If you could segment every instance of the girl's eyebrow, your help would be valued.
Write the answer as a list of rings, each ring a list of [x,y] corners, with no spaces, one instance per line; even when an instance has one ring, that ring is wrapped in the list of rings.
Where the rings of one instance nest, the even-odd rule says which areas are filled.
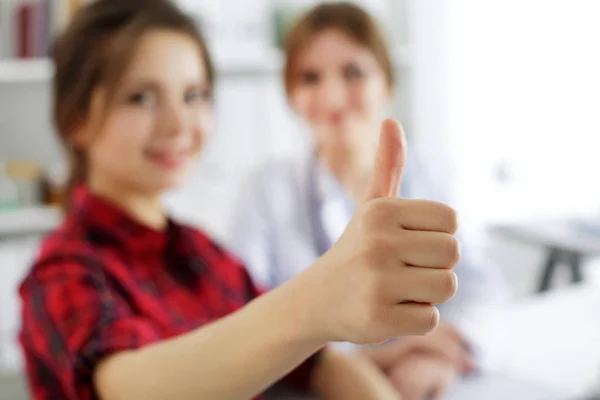
[[[133,78],[128,80],[126,79],[123,86],[130,89],[139,88],[152,89],[157,90],[164,86],[158,80],[151,78]],[[192,79],[185,83],[185,87],[191,87],[208,88],[209,86],[205,79],[199,78],[197,79]]]
[[[133,78],[124,80],[124,86],[128,88],[138,88],[140,87],[152,89],[157,89],[161,86],[157,80],[150,78]]]

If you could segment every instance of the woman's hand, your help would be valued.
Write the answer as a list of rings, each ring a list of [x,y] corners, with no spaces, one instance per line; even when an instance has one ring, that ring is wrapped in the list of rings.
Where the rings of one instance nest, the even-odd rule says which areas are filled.
[[[359,354],[344,354],[329,348],[322,353],[318,367],[314,370],[312,386],[319,397],[329,400],[401,400],[399,393],[388,378],[372,360]]]
[[[388,374],[390,381],[400,394],[403,400],[418,400],[443,399],[452,385],[458,377],[458,373],[454,366],[445,358],[428,355],[421,353],[414,353],[405,358],[391,369]]]
[[[379,367],[388,377],[390,382],[402,395],[404,400],[417,400],[433,398],[441,398],[458,376],[472,372],[475,368],[475,363],[463,338],[457,330],[450,324],[442,324],[428,335],[420,336],[410,336],[389,344],[369,349],[364,349],[361,353]]]
[[[418,352],[424,352],[442,357],[451,363],[460,374],[467,374],[473,372],[476,368],[476,363],[465,339],[451,324],[444,323],[427,335],[423,336],[414,336],[405,338],[407,346]]]
[[[383,370],[388,371],[404,359],[414,353],[420,353],[443,358],[450,362],[460,374],[466,374],[474,371],[476,367],[475,361],[464,338],[452,325],[446,323],[439,326],[429,334],[422,336],[409,336],[395,342],[372,348],[363,349],[362,354],[369,358]]]
[[[434,305],[445,302],[453,296],[457,288],[457,279],[452,269],[459,260],[459,246],[453,235],[457,229],[457,218],[453,209],[439,202],[397,198],[405,160],[405,140],[399,124],[391,119],[383,123],[377,157],[365,198],[339,241],[310,268],[281,287],[295,294],[299,306],[294,307],[294,311],[300,313],[312,331],[325,341],[348,341],[356,343],[378,343],[394,337],[428,333],[438,325],[439,315]]]

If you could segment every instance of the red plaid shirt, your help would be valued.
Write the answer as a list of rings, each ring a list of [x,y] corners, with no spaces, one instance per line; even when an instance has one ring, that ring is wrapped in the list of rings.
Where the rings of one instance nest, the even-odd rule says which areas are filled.
[[[92,371],[101,358],[120,351],[134,349],[188,332],[231,313],[260,294],[239,262],[198,230],[170,221],[166,231],[157,231],[141,225],[112,205],[90,194],[85,189],[61,227],[44,241],[37,261],[20,287],[22,303],[22,327],[20,339],[25,358],[32,396],[36,399],[96,399],[92,382]],[[296,387],[307,388],[315,358],[314,356],[287,377]]]

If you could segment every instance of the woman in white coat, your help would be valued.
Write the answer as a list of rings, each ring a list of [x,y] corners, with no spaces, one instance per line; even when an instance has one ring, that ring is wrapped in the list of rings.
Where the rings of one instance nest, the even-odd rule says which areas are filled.
[[[241,193],[231,229],[231,247],[246,263],[256,281],[267,287],[276,287],[294,276],[328,250],[345,229],[364,190],[374,158],[378,126],[390,104],[394,81],[394,69],[382,35],[375,22],[364,10],[350,3],[325,3],[314,8],[301,18],[289,32],[286,42],[285,86],[291,106],[310,128],[314,141],[313,149],[297,159],[274,161],[260,168],[248,177]],[[468,335],[479,311],[500,298],[503,291],[501,281],[490,268],[486,269],[473,261],[463,245],[461,262],[456,271],[459,278],[459,292],[446,306],[440,309],[443,323],[436,331],[425,337],[414,337],[378,347],[361,350],[380,366],[407,400],[443,393],[455,378],[477,368],[477,338]],[[444,200],[433,192],[424,173],[409,155],[402,183],[401,196]]]

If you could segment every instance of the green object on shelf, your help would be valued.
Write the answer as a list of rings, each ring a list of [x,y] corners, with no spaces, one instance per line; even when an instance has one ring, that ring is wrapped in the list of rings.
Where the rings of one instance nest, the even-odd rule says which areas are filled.
[[[0,213],[4,211],[12,211],[21,208],[21,205],[18,199],[6,199],[2,197],[0,197]]]
[[[274,31],[274,42],[278,48],[283,49],[284,47],[284,40],[290,28],[298,16],[299,17],[306,9],[306,7],[290,4],[280,4],[273,7]]]
[[[6,167],[4,163],[0,163],[0,212],[10,210],[15,210],[21,207],[18,187],[14,181],[9,178],[6,172]]]
[[[21,205],[18,195],[18,191],[11,181],[0,181],[0,212],[10,210],[20,209]]]
[[[0,202],[0,213],[5,212],[7,212],[17,210],[21,208],[19,203],[6,203]]]
[[[286,33],[287,33],[288,25],[286,21],[284,16],[285,12],[280,8],[276,8],[273,12],[274,23],[274,27],[275,43],[278,48],[283,49],[284,45],[283,41]]]

